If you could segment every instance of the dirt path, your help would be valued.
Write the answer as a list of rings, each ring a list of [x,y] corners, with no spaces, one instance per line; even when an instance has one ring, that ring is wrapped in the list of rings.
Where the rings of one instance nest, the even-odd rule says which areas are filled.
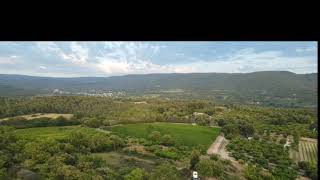
[[[112,133],[110,132],[112,131],[103,130],[105,129],[95,128],[97,131],[102,132],[108,134]]]
[[[242,172],[244,168],[243,165],[242,165],[232,157],[230,156],[229,155],[228,151],[226,150],[226,146],[229,142],[228,140],[223,137],[225,136],[219,135],[213,143],[209,148],[207,151],[208,156],[209,155],[216,154],[220,155],[221,158],[224,159],[230,160],[232,163],[236,168],[238,172]]]
[[[227,151],[226,151],[225,147],[228,143],[229,141],[223,137],[224,136],[219,135],[214,142],[209,148],[207,151],[208,156],[209,155],[214,154],[219,154],[221,158],[226,159],[233,160],[233,158],[229,156]]]

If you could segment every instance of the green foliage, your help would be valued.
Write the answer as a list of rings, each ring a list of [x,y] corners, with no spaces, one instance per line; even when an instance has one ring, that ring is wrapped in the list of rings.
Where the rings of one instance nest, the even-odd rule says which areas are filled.
[[[190,163],[190,168],[191,170],[195,169],[195,167],[200,160],[200,152],[196,150],[194,150],[191,152]]]
[[[102,132],[98,132],[97,130],[89,128],[76,126],[66,126],[62,127],[43,127],[35,128],[19,129],[14,131],[16,135],[20,138],[28,139],[30,140],[47,138],[62,139],[63,139],[69,136],[71,133],[76,132],[81,132],[89,135],[96,134],[103,134]]]
[[[148,137],[150,140],[156,143],[159,143],[160,142],[161,134],[159,131],[154,131],[151,133],[150,134]]]
[[[16,128],[26,128],[39,127],[58,126],[62,126],[75,125],[80,124],[80,122],[74,119],[70,120],[67,119],[62,116],[57,117],[59,118],[54,119],[47,117],[36,118],[28,120],[22,117],[18,117],[10,118],[7,120],[0,121],[0,126],[3,125],[8,126],[12,126]]]
[[[199,124],[206,126],[214,122],[221,126],[221,130],[230,141],[227,147],[233,157],[252,166],[246,170],[248,179],[255,177],[265,179],[293,179],[297,176],[297,172],[289,156],[288,150],[283,148],[284,139],[280,139],[280,143],[269,141],[276,138],[274,134],[294,135],[294,142],[299,142],[299,137],[317,137],[317,132],[312,129],[317,122],[317,112],[312,109],[291,109],[236,105],[219,105],[206,101],[197,101],[165,100],[158,98],[144,100],[145,104],[135,104],[136,99],[119,99],[72,96],[74,97],[39,97],[16,99],[0,99],[0,116],[4,117],[34,113],[74,113],[74,117],[71,121],[61,117],[54,119],[43,118],[31,120],[27,120],[17,117],[7,121],[0,120],[1,125],[5,124],[23,129],[13,129],[8,127],[0,126],[0,178],[7,176],[8,169],[13,166],[21,166],[39,175],[44,179],[121,179],[125,176],[132,179],[141,177],[141,171],[134,168],[149,169],[152,179],[170,179],[169,173],[178,180],[180,176],[178,171],[170,164],[171,172],[164,167],[158,167],[152,172],[150,166],[144,167],[133,158],[120,162],[124,167],[118,170],[107,162],[92,157],[91,153],[110,153],[110,151],[122,151],[121,147],[138,145],[137,147],[144,145],[144,150],[151,154],[155,154],[150,161],[161,159],[156,163],[161,164],[165,161],[173,162],[175,160],[190,162],[191,169],[199,169],[200,176],[214,176],[220,179],[229,179],[226,172],[233,168],[224,168],[231,163],[214,156],[204,162],[199,158],[200,154],[204,153],[220,132],[220,128],[214,128],[180,123],[190,123],[194,120]],[[305,165],[300,166],[306,174],[314,180],[317,176],[317,169],[315,164]],[[75,122],[83,124],[80,126],[64,126]],[[142,139],[129,142],[128,136]],[[193,115],[194,112],[205,113],[213,116],[201,115]],[[140,122],[164,121],[160,123],[142,123]],[[251,136],[255,137],[249,141],[246,137]],[[113,126],[120,123],[133,123]],[[41,127],[43,126],[61,126],[59,127]],[[175,124],[167,122],[179,122]],[[101,131],[105,128],[109,131]],[[162,172],[164,177],[158,174]],[[191,159],[182,159],[186,157]]]
[[[299,161],[298,163],[298,167],[303,170],[305,171],[305,174],[308,178],[309,176],[312,180],[316,180],[318,177],[318,169],[316,164],[307,162],[305,161]]]
[[[168,146],[170,146],[174,145],[174,141],[172,137],[170,136],[172,135],[166,134],[162,136],[164,137],[161,138],[161,144]]]
[[[175,166],[165,163],[155,168],[153,172],[152,172],[150,176],[150,180],[178,180],[182,179],[181,176]]]
[[[287,140],[286,138],[281,138],[279,142],[281,144],[285,144]]]
[[[262,140],[248,140],[241,138],[236,138],[231,140],[227,147],[233,157],[238,160],[241,159],[248,163],[251,163],[257,166],[262,167],[270,171],[274,177],[283,178],[287,178],[291,179],[297,176],[297,172],[292,168],[293,164],[292,160],[289,158],[289,154],[287,150],[283,149],[282,145],[273,142]]]
[[[124,177],[124,180],[142,180],[146,179],[146,173],[143,169],[139,168],[135,168],[137,169],[132,170],[129,174]]]
[[[176,148],[172,147],[168,148],[166,148],[164,149],[160,148],[155,150],[154,153],[158,156],[165,158],[176,160],[180,158],[180,154],[178,150]]]
[[[216,161],[209,160],[207,159],[203,159],[205,160],[200,160],[199,163],[196,164],[196,170],[199,172],[200,176],[205,177],[218,177],[222,175],[224,171],[224,167],[220,162]]]
[[[297,131],[295,131],[293,135],[293,142],[297,148],[299,145],[300,137],[300,133]]]
[[[216,161],[217,161],[221,158],[220,157],[218,154],[214,154],[210,156],[210,159]]]
[[[8,170],[16,160],[14,155],[19,151],[19,149],[16,144],[17,140],[17,139],[13,131],[13,128],[4,126],[0,126],[0,180],[1,178],[5,179],[7,176],[7,172]]]
[[[262,169],[259,167],[254,166],[250,165],[249,165],[245,168],[244,172],[244,176],[249,180],[275,180],[275,178],[271,175],[267,175],[262,173]]]
[[[115,126],[111,128],[112,131],[128,136],[140,138],[147,138],[153,131],[157,131],[163,134],[170,134],[175,143],[175,146],[179,146],[184,145],[189,147],[193,147],[199,145],[204,145],[206,149],[218,135],[221,129],[216,128],[212,128],[199,126],[195,126],[184,124],[160,123],[141,123],[139,124],[131,124],[119,126]]]
[[[194,116],[194,120],[196,123],[197,124],[203,126],[209,126],[211,121],[209,116],[205,114],[203,115],[198,115]]]
[[[83,124],[89,127],[96,128],[101,127],[99,126],[103,125],[103,122],[95,117],[91,117],[93,118],[84,118],[83,120]]]

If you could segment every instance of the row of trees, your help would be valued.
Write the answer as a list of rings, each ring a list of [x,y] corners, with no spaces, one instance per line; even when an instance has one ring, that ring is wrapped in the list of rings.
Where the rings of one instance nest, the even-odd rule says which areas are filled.
[[[54,119],[54,118],[45,117],[37,118],[32,119],[28,120],[22,117],[18,117],[20,116],[16,117],[10,118],[7,120],[0,121],[0,126],[12,126],[16,128],[25,128],[40,127],[59,126],[77,125],[80,124],[80,121],[76,119],[72,118],[73,119],[66,119],[65,117],[61,116],[58,117]]]
[[[288,149],[286,149],[281,145],[274,142],[263,139],[255,139],[249,140],[242,138],[233,138],[227,146],[228,150],[234,158],[240,161],[243,161],[254,166],[255,167],[249,167],[248,171],[250,172],[255,171],[260,172],[257,170],[262,168],[267,170],[271,173],[274,178],[279,179],[293,179],[297,176],[297,172],[294,168],[295,166],[293,162],[289,157]]]

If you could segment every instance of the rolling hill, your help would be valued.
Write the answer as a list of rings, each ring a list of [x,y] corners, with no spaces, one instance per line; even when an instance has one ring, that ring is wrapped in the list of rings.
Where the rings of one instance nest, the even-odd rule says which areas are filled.
[[[56,88],[63,92],[70,92],[67,94],[75,94],[79,92],[93,92],[124,91],[128,95],[146,95],[150,94],[173,98],[191,98],[193,97],[198,98],[211,99],[223,102],[235,102],[290,106],[317,106],[317,73],[305,74],[297,74],[285,71],[261,71],[263,72],[243,73],[201,73],[171,74],[155,74],[133,75],[106,77],[88,77],[66,78],[42,77],[19,75],[0,74],[0,96],[51,95]]]

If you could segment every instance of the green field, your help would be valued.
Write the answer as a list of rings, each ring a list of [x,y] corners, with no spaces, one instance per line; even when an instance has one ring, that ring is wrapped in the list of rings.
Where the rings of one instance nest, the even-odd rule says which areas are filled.
[[[83,127],[77,126],[64,126],[62,127],[43,127],[35,128],[19,129],[15,131],[15,132],[18,137],[29,138],[27,139],[46,138],[51,138],[60,139],[66,137],[72,132],[80,131],[87,134],[101,133],[103,132],[98,132],[97,130],[90,128]]]
[[[300,140],[299,147],[299,152],[295,151],[292,150],[290,153],[291,159],[292,157],[295,162],[302,161],[306,161],[314,163],[317,163],[318,157],[317,158],[318,151],[317,146],[317,142],[314,141]]]
[[[119,133],[124,135],[136,137],[141,138],[147,138],[150,133],[154,131],[159,131],[162,135],[166,134],[170,134],[178,145],[184,145],[190,147],[198,145],[204,145],[208,147],[215,139],[220,133],[220,129],[211,127],[195,126],[188,124],[184,124],[162,123],[142,123],[138,124],[131,124],[115,126],[111,128],[111,131]]]

